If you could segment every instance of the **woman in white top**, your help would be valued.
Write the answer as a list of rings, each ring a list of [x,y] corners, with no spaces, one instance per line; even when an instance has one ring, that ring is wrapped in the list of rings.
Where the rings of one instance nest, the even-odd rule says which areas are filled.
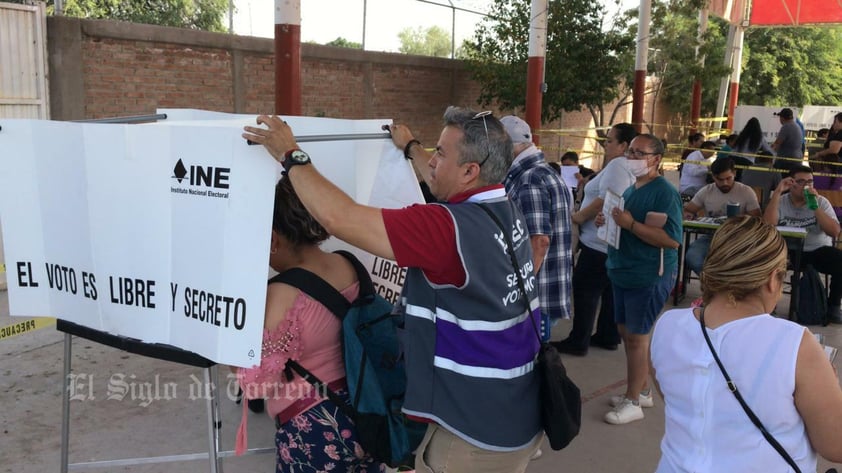
[[[612,126],[608,133],[604,144],[605,158],[603,169],[588,181],[584,188],[584,196],[580,210],[572,214],[573,223],[579,225],[579,256],[573,272],[573,295],[574,311],[573,326],[568,338],[552,344],[563,353],[584,357],[591,345],[615,351],[621,340],[613,314],[613,291],[605,267],[607,243],[598,237],[594,219],[602,209],[606,193],[610,191],[621,196],[625,190],[635,182],[635,178],[629,169],[624,154],[637,134],[636,129],[629,123],[620,123]],[[597,331],[593,333],[595,320],[597,320]]]
[[[763,437],[731,392],[703,336],[700,316],[721,362],[752,411],[803,472],[816,472],[817,453],[834,462],[842,462],[842,443],[838,435],[842,419],[842,393],[834,369],[813,334],[795,323],[769,315],[780,298],[786,272],[787,246],[774,227],[755,217],[744,216],[729,219],[714,235],[701,277],[704,308],[670,310],[656,324],[652,341],[651,359],[657,387],[665,402],[665,434],[661,443],[662,456],[656,472],[793,472],[784,459]]]
[[[708,183],[707,178],[710,171],[711,158],[715,152],[715,143],[711,141],[704,141],[698,150],[694,151],[688,155],[683,164],[680,175],[679,186],[679,191],[682,196],[687,196],[691,198],[703,187]]]

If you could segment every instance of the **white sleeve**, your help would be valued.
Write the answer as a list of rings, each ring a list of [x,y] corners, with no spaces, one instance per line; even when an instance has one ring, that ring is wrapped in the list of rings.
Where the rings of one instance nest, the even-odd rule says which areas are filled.
[[[828,199],[818,194],[817,199],[819,205],[819,209],[825,213],[829,216],[838,221],[838,219],[834,209],[830,203]]]
[[[682,169],[682,173],[685,173],[691,176],[696,177],[705,176],[708,172],[709,168],[707,166],[700,164],[696,164],[704,160],[704,159],[698,151],[691,153],[685,161],[684,166]],[[703,159],[698,159],[701,157]]]
[[[622,195],[624,191],[628,188],[630,179],[629,174],[625,167],[615,159],[601,171],[602,176],[599,182],[598,196],[604,200],[607,191],[609,189],[618,195]]]

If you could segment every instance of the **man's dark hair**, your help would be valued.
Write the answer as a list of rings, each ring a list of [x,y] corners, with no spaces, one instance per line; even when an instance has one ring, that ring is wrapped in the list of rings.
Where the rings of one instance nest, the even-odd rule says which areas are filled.
[[[718,146],[712,141],[704,141],[700,146],[701,149],[714,149]]]
[[[735,171],[735,164],[733,159],[729,157],[723,157],[715,160],[710,166],[710,170],[713,175],[717,175],[727,171]]]
[[[561,163],[562,162],[566,160],[569,160],[575,163],[578,163],[579,157],[577,153],[573,151],[568,151],[563,154],[560,159]]]
[[[813,170],[808,166],[807,166],[799,164],[791,167],[788,174],[789,177],[794,177],[795,174],[800,173],[804,173],[813,174]]]
[[[704,139],[704,135],[701,133],[692,133],[688,138],[688,143],[691,143],[695,141],[702,140]]]
[[[443,119],[445,127],[453,127],[462,131],[463,135],[460,145],[460,165],[470,162],[482,163],[480,171],[480,180],[486,184],[497,184],[503,181],[513,160],[513,146],[512,141],[499,119],[490,114],[479,114],[473,110],[451,106],[445,111]]]

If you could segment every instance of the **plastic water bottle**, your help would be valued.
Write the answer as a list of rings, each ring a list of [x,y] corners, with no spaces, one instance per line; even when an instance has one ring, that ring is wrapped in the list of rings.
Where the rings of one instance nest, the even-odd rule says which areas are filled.
[[[806,200],[808,208],[812,210],[818,209],[818,204],[816,196],[812,193],[805,187],[804,190],[804,196]]]
[[[552,323],[548,315],[541,314],[540,333],[542,342],[549,342],[551,334]]]

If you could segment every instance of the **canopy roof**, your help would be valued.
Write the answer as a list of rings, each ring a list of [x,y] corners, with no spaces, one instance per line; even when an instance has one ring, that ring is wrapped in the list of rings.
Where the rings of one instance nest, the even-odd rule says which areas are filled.
[[[842,0],[710,0],[710,12],[728,20],[732,23],[742,24],[746,26],[796,26],[842,24]]]

